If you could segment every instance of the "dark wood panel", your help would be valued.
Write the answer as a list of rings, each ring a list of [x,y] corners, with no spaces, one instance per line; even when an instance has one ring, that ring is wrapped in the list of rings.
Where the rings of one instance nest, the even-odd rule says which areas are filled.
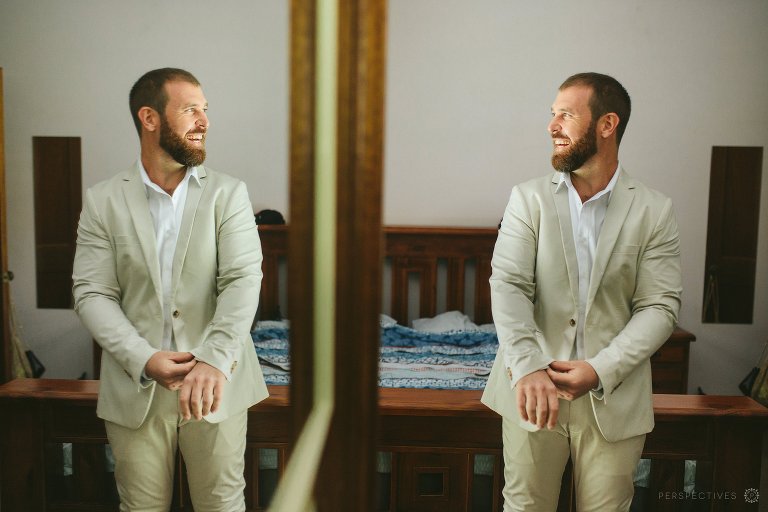
[[[423,453],[411,452],[398,454],[397,467],[398,482],[396,500],[398,512],[459,512],[468,510],[471,485],[471,456],[466,453]]]
[[[696,340],[695,336],[682,328],[677,327],[662,347],[651,357],[652,379],[652,388],[654,393],[669,394],[684,394],[688,392],[688,380],[690,344]]]
[[[453,449],[472,449],[487,450],[500,449],[502,436],[500,417],[474,416],[468,415],[464,417],[454,416],[404,415],[390,416],[384,408],[381,408],[379,445],[396,450],[425,451],[441,447],[449,451]]]
[[[268,251],[263,251],[262,271],[263,275],[259,304],[258,317],[263,320],[274,320],[283,318],[288,312],[280,310],[280,296],[279,292],[281,288],[279,280],[281,266],[286,264],[288,251],[287,246],[287,238],[284,226],[264,225],[259,225],[259,234],[263,248],[268,247]]]
[[[35,227],[37,302],[39,308],[72,308],[72,285],[71,275],[75,249],[77,224],[82,205],[81,162],[80,137],[33,137]]]
[[[704,287],[705,291],[702,312],[703,321],[719,323],[752,323],[754,303],[755,279],[763,151],[763,147],[735,147],[715,146],[712,150]]]
[[[79,442],[101,442],[107,437],[103,422],[94,422],[93,419],[96,415],[95,403],[52,401],[47,406],[45,410],[46,437],[52,440],[67,441],[77,440]]]
[[[44,424],[38,419],[42,403],[36,400],[4,400],[0,403],[3,413],[3,419],[0,423],[0,455],[2,459],[0,466],[0,485],[2,485],[2,507],[4,511],[13,512],[44,511],[46,506],[45,469],[43,462],[43,452],[45,444],[43,432]]]
[[[696,420],[683,421],[678,415],[673,418],[658,419],[654,428],[653,435],[647,437],[644,449],[644,456],[655,459],[672,458],[676,459],[705,460],[711,458],[713,433],[709,425],[700,423]],[[685,431],[686,435],[681,439],[680,431]]]

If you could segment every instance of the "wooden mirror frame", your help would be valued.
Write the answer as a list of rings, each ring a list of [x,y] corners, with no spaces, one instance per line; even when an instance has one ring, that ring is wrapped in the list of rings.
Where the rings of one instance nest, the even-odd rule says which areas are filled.
[[[315,493],[319,510],[353,511],[374,509],[376,427],[378,418],[378,362],[380,298],[383,251],[382,213],[383,135],[386,1],[382,0],[348,0],[339,3],[337,118],[337,258],[334,414],[316,486],[322,493]],[[315,120],[316,32],[316,8],[314,0],[291,0],[290,223],[288,241],[288,310],[291,321],[291,338],[293,429],[295,441],[311,409],[314,377],[312,318],[313,272]]]

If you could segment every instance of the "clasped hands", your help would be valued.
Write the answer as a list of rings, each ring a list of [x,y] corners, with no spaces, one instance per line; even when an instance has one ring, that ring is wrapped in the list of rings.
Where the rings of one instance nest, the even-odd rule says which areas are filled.
[[[197,361],[190,352],[158,351],[150,358],[145,367],[145,374],[167,389],[174,391],[179,390],[179,405],[182,416],[186,421],[193,417],[198,420],[209,414],[218,410],[223,393],[225,378],[224,374],[216,368],[201,361]]]
[[[559,408],[558,397],[571,401],[585,394],[599,385],[599,378],[593,367],[585,361],[581,360],[573,361],[553,361],[548,368],[534,372],[523,377],[516,383],[517,404],[519,413],[522,419],[536,425],[541,428],[553,429],[556,425]]]

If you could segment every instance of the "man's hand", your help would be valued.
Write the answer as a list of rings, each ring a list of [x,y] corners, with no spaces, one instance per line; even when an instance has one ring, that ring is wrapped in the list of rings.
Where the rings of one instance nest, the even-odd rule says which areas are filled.
[[[599,378],[593,367],[585,361],[581,360],[575,360],[573,361],[553,361],[550,366],[546,371],[551,380],[557,388],[559,396],[567,400],[573,400],[598,387],[599,382]]]
[[[182,417],[188,421],[193,415],[197,421],[210,413],[217,411],[221,402],[224,386],[226,379],[223,373],[214,367],[203,362],[199,362],[184,379],[179,396],[179,401]]]
[[[154,380],[164,387],[170,390],[175,390],[180,388],[184,379],[197,363],[191,353],[187,352],[159,351],[154,354],[148,361],[145,366],[145,370],[146,376]]]
[[[516,384],[516,389],[518,411],[522,419],[543,428],[553,429],[556,425],[559,407],[557,388],[545,370],[540,370],[520,378]]]

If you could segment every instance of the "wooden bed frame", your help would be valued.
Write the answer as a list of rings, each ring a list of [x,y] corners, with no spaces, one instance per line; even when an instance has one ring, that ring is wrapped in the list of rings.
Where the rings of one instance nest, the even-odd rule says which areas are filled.
[[[501,511],[501,419],[479,402],[480,391],[379,389],[379,450],[392,454],[390,475],[380,475],[380,511]],[[103,446],[107,440],[102,423],[94,414],[99,381],[19,379],[0,386],[0,430],[2,511],[117,511],[112,474],[107,473]],[[703,492],[737,493],[733,500],[710,499],[709,510],[758,510],[742,498],[746,489],[759,488],[762,433],[768,423],[768,410],[748,398],[657,394],[654,399],[657,426],[646,442],[644,456],[653,460],[645,510],[678,510],[686,503],[668,493],[682,493],[685,460],[697,460],[697,482]],[[477,324],[491,321],[488,280],[496,229],[390,227],[386,230],[385,311],[403,324],[417,316],[431,316],[443,310],[469,310]],[[290,449],[291,413],[287,386],[272,386],[270,398],[250,409],[246,461],[246,498],[248,510],[264,510],[269,477],[281,475]],[[286,227],[266,226],[260,228],[264,253],[264,277],[260,309],[261,318],[280,317],[286,253]],[[679,329],[652,363],[663,387],[681,387],[687,380],[688,344],[694,336]],[[494,474],[489,477],[474,476],[473,459],[476,454],[495,455]],[[182,470],[175,488],[174,511],[191,511]],[[260,469],[258,449],[277,449],[277,471]],[[61,443],[72,443],[72,475],[61,475]],[[559,510],[573,510],[572,487],[566,473]],[[430,482],[430,490],[419,488],[422,481]]]

